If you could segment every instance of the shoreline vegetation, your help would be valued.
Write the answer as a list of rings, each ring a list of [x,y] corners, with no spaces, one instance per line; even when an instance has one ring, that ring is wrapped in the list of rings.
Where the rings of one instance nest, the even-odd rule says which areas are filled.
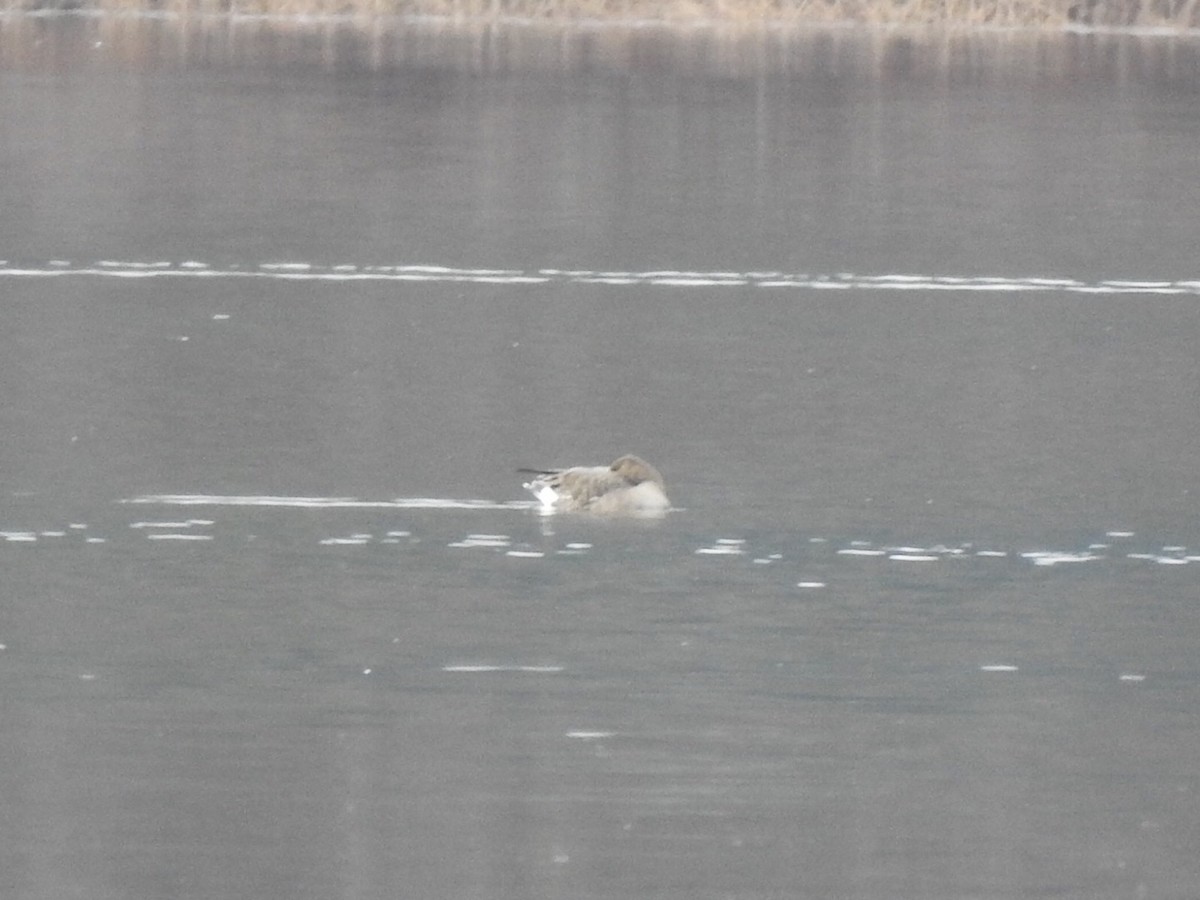
[[[1180,30],[1200,28],[1200,0],[0,0],[0,15],[69,13],[98,15],[255,16],[275,18],[340,17],[362,20],[435,18],[457,23],[536,22],[565,25],[576,23],[624,25],[795,26],[817,25],[920,26],[970,28],[1043,28],[1051,30],[1077,26]]]

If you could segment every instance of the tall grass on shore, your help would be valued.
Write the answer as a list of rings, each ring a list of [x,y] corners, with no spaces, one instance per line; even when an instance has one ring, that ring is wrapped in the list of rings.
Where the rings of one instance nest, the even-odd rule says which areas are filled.
[[[358,18],[397,17],[434,17],[465,21],[535,20],[557,22],[573,21],[744,24],[796,24],[845,23],[926,25],[1055,27],[1071,23],[1088,25],[1191,28],[1200,27],[1200,0],[0,0],[0,8],[10,11],[61,10],[132,13],[150,11],[187,15],[343,16]]]

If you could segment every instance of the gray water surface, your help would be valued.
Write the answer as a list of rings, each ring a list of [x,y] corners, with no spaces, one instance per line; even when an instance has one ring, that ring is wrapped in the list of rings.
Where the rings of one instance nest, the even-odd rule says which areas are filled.
[[[0,533],[0,679],[0,893],[16,900],[192,897],[321,898],[1191,898],[1200,882],[1197,747],[1200,542],[1195,513],[1200,286],[1195,259],[1200,50],[1193,37],[987,35],[938,39],[858,33],[376,29],[11,17],[0,19]],[[605,462],[631,450],[662,468],[676,509],[660,522],[541,516],[524,497],[516,467]]]

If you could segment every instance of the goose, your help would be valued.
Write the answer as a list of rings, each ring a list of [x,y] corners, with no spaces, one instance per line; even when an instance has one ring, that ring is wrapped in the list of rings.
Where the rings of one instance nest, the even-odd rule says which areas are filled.
[[[522,468],[517,471],[537,476],[523,486],[537,497],[543,512],[570,511],[583,511],[600,515],[663,515],[670,507],[662,477],[654,467],[637,456],[625,454],[608,466],[582,466],[547,470]]]

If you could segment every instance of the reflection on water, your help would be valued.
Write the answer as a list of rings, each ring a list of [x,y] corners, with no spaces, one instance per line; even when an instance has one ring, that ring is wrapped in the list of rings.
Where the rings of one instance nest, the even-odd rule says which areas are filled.
[[[6,583],[0,626],[0,880],[5,898],[276,897],[753,898],[1188,897],[1199,882],[1197,795],[1197,386],[1197,45],[1187,37],[522,28],[356,28],[309,23],[0,16],[0,295],[1,299],[0,556]],[[661,462],[679,509],[653,523],[539,515],[521,489],[520,465],[613,456],[629,447]]]
[[[665,78],[712,77],[751,80],[767,76],[812,80],[831,85],[865,76],[890,81],[1032,82],[1044,87],[1085,77],[1095,84],[1189,84],[1198,75],[1198,54],[1193,32],[1180,28],[1085,29],[920,29],[719,25],[604,25],[589,21],[563,25],[536,22],[476,23],[427,19],[312,17],[113,15],[76,14],[66,17],[15,15],[0,17],[0,42],[6,67],[51,71],[80,65],[147,67],[206,65],[292,68],[307,63],[334,72],[454,71],[473,74],[564,73],[596,76],[637,73]]]

